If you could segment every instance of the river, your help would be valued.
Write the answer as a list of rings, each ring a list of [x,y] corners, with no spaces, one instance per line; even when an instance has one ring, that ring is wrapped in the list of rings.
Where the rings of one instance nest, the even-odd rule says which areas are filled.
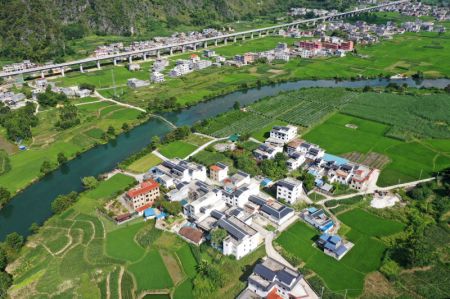
[[[150,143],[152,136],[162,136],[171,130],[166,123],[158,119],[153,119],[119,136],[107,144],[95,147],[83,153],[60,168],[50,173],[15,196],[0,212],[0,241],[8,234],[15,231],[25,236],[29,235],[29,227],[34,222],[41,224],[52,215],[51,208],[51,201],[61,194],[66,194],[72,191],[82,191],[81,178],[88,176],[96,176],[114,169],[119,162],[142,149]],[[348,87],[357,88],[367,86],[385,86],[390,82],[401,84],[405,83],[412,87],[433,87],[442,88],[450,84],[450,80],[446,79],[426,80],[416,82],[410,79],[401,80],[371,79],[373,80],[351,81],[317,80],[305,80],[275,84],[232,93],[224,96],[217,97],[210,101],[199,103],[194,106],[180,111],[165,113],[161,115],[178,126],[183,125],[191,125],[197,121],[212,117],[232,109],[233,104],[237,101],[242,105],[248,105],[264,97],[276,95],[280,92],[310,87]]]

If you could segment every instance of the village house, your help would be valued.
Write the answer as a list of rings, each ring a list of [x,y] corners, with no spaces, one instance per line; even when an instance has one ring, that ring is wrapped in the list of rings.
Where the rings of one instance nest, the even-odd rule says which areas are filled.
[[[152,73],[150,77],[151,82],[156,83],[161,83],[165,81],[165,78],[163,74],[157,71],[156,71],[152,72]]]
[[[289,159],[286,161],[286,165],[288,169],[292,171],[297,169],[304,163],[306,159],[306,155],[303,153],[297,152],[295,152],[291,154]]]
[[[340,236],[336,235],[331,235],[324,233],[318,238],[317,243],[318,247],[322,249],[324,253],[335,258],[335,259],[339,260],[343,258],[354,245],[350,242],[345,242]]]
[[[292,204],[296,202],[300,197],[302,193],[302,182],[292,178],[287,178],[277,182],[277,200],[284,200],[289,203]]]
[[[211,66],[212,64],[213,63],[209,60],[199,60],[194,62],[192,67],[194,71],[195,70],[199,70],[207,68]]]
[[[197,189],[197,198],[184,206],[183,209],[184,213],[191,221],[200,222],[209,216],[214,209],[218,209],[221,210],[225,208],[225,203],[222,199],[222,190],[215,188],[211,188],[205,184],[201,190]]]
[[[228,217],[229,218],[224,217],[217,221],[217,226],[223,229],[227,232],[228,236],[223,240],[222,247],[222,251],[224,255],[234,255],[236,258],[238,260],[250,253],[254,251],[258,246],[262,239],[259,232],[241,220],[234,216]]]
[[[349,184],[351,188],[358,190],[362,190],[368,187],[368,185],[374,173],[374,170],[366,166],[362,165],[356,165],[355,169],[353,171],[353,175],[350,180]]]
[[[128,70],[131,71],[139,71],[141,69],[140,64],[134,63],[130,63],[128,66]]]
[[[301,274],[295,270],[286,266],[272,258],[266,257],[263,261],[257,264],[254,268],[248,279],[248,283],[247,287],[236,299],[253,299],[268,298],[291,299],[297,298],[310,299],[315,299],[319,298],[309,286],[306,282]]]
[[[291,141],[297,137],[297,126],[288,125],[286,126],[274,126],[270,132],[270,136],[267,142],[279,142],[283,144],[285,144]]]
[[[160,194],[159,184],[152,179],[147,180],[142,182],[139,186],[128,191],[125,195],[125,200],[132,209],[136,210],[139,208],[153,203],[157,199],[159,198]]]
[[[206,181],[207,175],[206,167],[202,165],[193,162],[189,162],[184,160],[178,159],[174,159],[165,161],[157,166],[153,167],[150,171],[150,173],[155,179],[157,181],[162,177],[167,176],[172,178],[177,181],[182,182],[189,182],[193,180]]]
[[[218,162],[215,164],[210,166],[210,179],[216,182],[221,182],[224,180],[228,177],[228,170],[229,170],[228,166],[222,163]]]
[[[281,225],[295,215],[295,211],[293,209],[273,200],[267,200],[259,196],[253,195],[249,197],[249,202],[257,206],[259,214],[266,218],[272,222],[277,225]]]
[[[243,207],[248,201],[248,200],[251,195],[255,195],[259,193],[259,186],[257,182],[252,181],[248,184],[245,184],[232,191],[226,190],[224,190],[222,195],[224,200],[228,205],[233,206]]]
[[[145,80],[140,80],[136,78],[129,78],[127,82],[127,86],[133,89],[149,86],[150,84],[150,82]]]
[[[257,160],[259,160],[274,159],[277,153],[281,153],[283,152],[283,148],[279,146],[273,146],[266,144],[260,144],[257,149],[253,150],[253,154]]]
[[[314,207],[309,207],[301,212],[300,217],[306,222],[323,233],[326,233],[330,231],[334,226],[334,222],[327,216],[323,210],[324,209],[318,209]]]

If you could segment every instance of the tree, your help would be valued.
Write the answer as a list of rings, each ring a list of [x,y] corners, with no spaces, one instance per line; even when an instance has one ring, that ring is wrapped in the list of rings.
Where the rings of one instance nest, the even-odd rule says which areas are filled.
[[[5,240],[5,244],[12,249],[16,251],[17,251],[23,246],[24,240],[23,236],[22,236],[16,232],[14,232],[7,235]]]
[[[99,182],[96,178],[92,176],[87,176],[89,177],[85,177],[82,179],[82,183],[85,189],[93,189],[97,187],[99,183]]]
[[[57,160],[59,164],[63,164],[67,162],[68,160],[64,153],[63,152],[59,152],[61,153],[58,153],[57,158]]]
[[[450,93],[450,84],[449,84],[443,89],[448,93]]]
[[[5,269],[7,265],[7,258],[6,253],[1,247],[0,249],[0,272],[5,270]],[[1,299],[1,295],[0,297]]]
[[[50,162],[47,160],[43,161],[43,162],[41,166],[40,171],[42,174],[46,174],[52,170],[52,166]]]
[[[10,191],[3,187],[0,187],[0,207],[7,203],[11,198],[11,194]]]
[[[30,227],[29,230],[30,232],[34,234],[38,232],[40,230],[40,226],[35,222],[33,222]]]
[[[96,88],[94,84],[84,83],[80,83],[79,85],[79,89],[81,90],[83,89],[87,89],[93,92],[95,91],[95,87]]]
[[[107,130],[107,134],[110,135],[115,135],[115,130],[113,126],[109,126]]]
[[[76,192],[72,192],[66,195],[59,195],[51,204],[52,211],[56,214],[58,214],[62,212],[72,205],[72,204],[76,202],[78,198],[78,194]]]
[[[364,86],[364,87],[362,91],[365,92],[369,92],[373,91],[373,88],[371,86],[368,85]]]
[[[0,298],[7,298],[7,291],[12,284],[12,278],[10,274],[2,271],[1,273],[0,271]]]
[[[217,229],[212,230],[211,235],[211,242],[216,246],[222,246],[222,244],[223,240],[227,237],[227,233],[224,229],[220,228],[215,228]]]
[[[164,211],[171,215],[177,215],[182,212],[182,207],[180,203],[175,201],[173,202],[163,200],[159,202],[160,206],[162,207]]]
[[[152,149],[156,149],[161,143],[160,137],[156,135],[151,138],[151,147]]]
[[[60,129],[65,129],[73,127],[77,125],[81,122],[78,116],[78,109],[75,105],[69,104],[65,104],[63,107],[59,108],[59,119],[55,125],[57,127],[62,128]]]
[[[122,130],[124,131],[128,131],[129,129],[129,124],[125,122],[125,123],[122,124]]]
[[[388,279],[392,281],[395,280],[400,272],[400,266],[394,261],[389,259],[385,261],[384,261],[381,267],[380,268],[380,272],[384,274]]]
[[[312,175],[308,173],[307,172],[303,179],[303,183],[305,188],[309,191],[313,189],[314,189],[315,183],[315,177]]]
[[[233,109],[235,110],[239,110],[241,106],[239,102],[237,101],[235,101],[233,105]]]

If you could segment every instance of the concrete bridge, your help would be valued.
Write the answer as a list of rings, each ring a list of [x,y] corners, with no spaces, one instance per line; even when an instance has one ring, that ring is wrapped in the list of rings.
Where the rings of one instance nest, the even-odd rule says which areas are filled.
[[[10,77],[18,75],[35,74],[45,77],[45,72],[56,69],[59,69],[63,77],[65,70],[73,70],[73,66],[79,69],[83,73],[83,65],[95,65],[100,69],[102,63],[112,63],[116,65],[118,61],[127,60],[131,63],[134,58],[146,60],[149,56],[158,57],[163,53],[174,54],[175,51],[184,52],[189,49],[195,50],[199,47],[207,48],[209,44],[217,46],[220,42],[225,45],[229,42],[235,42],[248,38],[252,39],[256,36],[266,36],[281,29],[298,28],[301,24],[314,25],[319,22],[341,19],[354,16],[363,13],[376,11],[382,8],[409,2],[409,0],[400,0],[379,5],[320,17],[303,20],[298,20],[293,22],[262,28],[255,29],[208,38],[168,45],[159,46],[146,49],[131,51],[112,55],[108,55],[100,57],[92,57],[63,63],[40,66],[33,68],[9,72],[0,72],[0,78],[5,77]]]

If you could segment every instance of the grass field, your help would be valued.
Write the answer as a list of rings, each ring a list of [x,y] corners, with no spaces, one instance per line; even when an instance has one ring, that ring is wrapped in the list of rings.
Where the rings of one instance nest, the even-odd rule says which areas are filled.
[[[3,186],[14,192],[26,186],[40,175],[40,168],[43,162],[47,160],[56,165],[57,154],[61,152],[65,154],[67,158],[73,158],[78,152],[82,152],[98,143],[104,142],[101,138],[103,134],[109,126],[113,126],[116,132],[120,134],[122,125],[125,122],[131,125],[136,125],[141,121],[137,119],[139,111],[134,110],[121,107],[111,103],[102,102],[78,106],[81,124],[69,129],[61,131],[56,128],[55,124],[58,119],[58,113],[57,109],[49,109],[38,114],[39,124],[37,127],[32,129],[33,135],[33,139],[24,143],[28,146],[28,150],[9,154],[10,166],[10,171],[0,176],[0,186]]]
[[[158,251],[156,250],[151,250],[146,254],[144,258],[140,260],[136,263],[130,265],[129,269],[136,279],[138,288],[138,291],[147,290],[167,289],[173,286],[173,283],[168,272],[164,263]]]
[[[152,153],[148,153],[148,154],[141,158],[135,161],[127,167],[127,170],[138,173],[142,173],[147,171],[152,167],[157,165],[163,161],[158,157]]]
[[[429,143],[419,140],[407,142],[396,139],[385,137],[386,132],[390,129],[390,126],[352,116],[341,114],[335,114],[323,123],[314,128],[302,137],[309,141],[318,144],[330,153],[340,155],[352,152],[357,152],[365,154],[373,152],[388,156],[390,161],[382,170],[378,181],[378,185],[383,186],[395,184],[414,180],[431,176],[434,172],[450,166],[450,157],[445,149],[442,151],[445,141],[441,141],[440,147],[432,147],[433,142]],[[345,124],[353,124],[357,125],[357,129],[346,128]]]
[[[339,261],[331,257],[326,255],[313,244],[318,232],[303,222],[298,222],[293,225],[286,231],[282,233],[276,242],[282,246],[285,250],[298,257],[305,262],[305,267],[313,271],[324,280],[327,287],[333,291],[343,295],[346,289],[348,290],[348,295],[352,297],[357,297],[363,292],[364,280],[366,274],[376,270],[380,266],[382,255],[386,247],[381,241],[372,236],[378,236],[396,233],[402,230],[403,225],[397,222],[383,219],[361,210],[357,209],[342,214],[342,221],[352,229],[345,236],[356,245]]]
[[[194,145],[183,141],[178,140],[168,143],[169,144],[164,144],[158,149],[161,154],[168,158],[183,158],[185,157],[194,151],[194,150],[198,147]]]

